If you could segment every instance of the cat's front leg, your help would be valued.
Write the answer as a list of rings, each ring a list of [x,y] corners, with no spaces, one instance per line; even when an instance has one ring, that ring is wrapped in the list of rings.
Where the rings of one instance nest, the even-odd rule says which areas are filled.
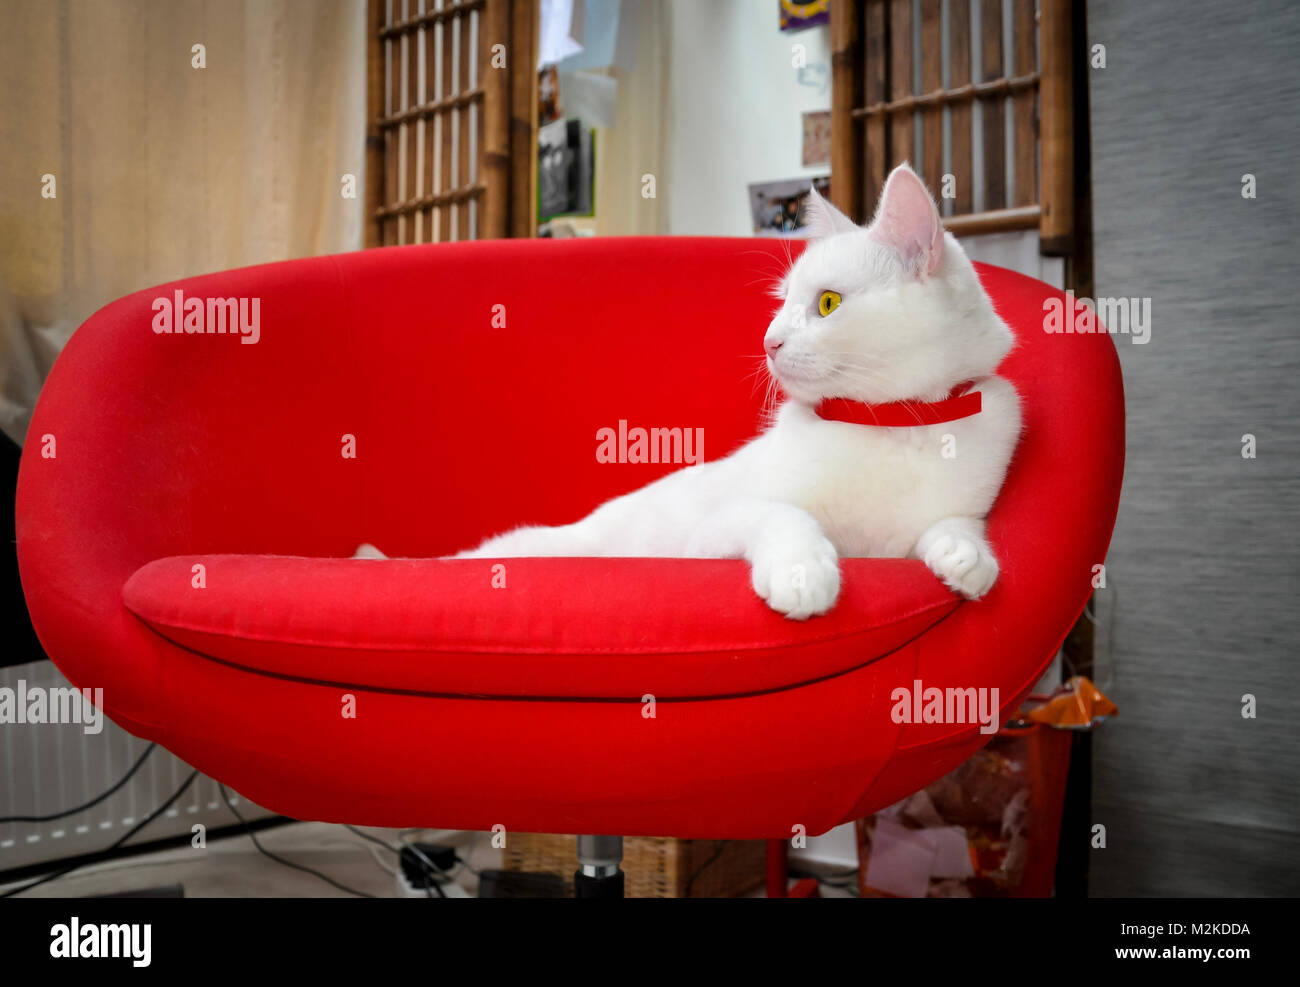
[[[801,620],[826,613],[835,605],[840,589],[838,555],[834,545],[819,531],[790,537],[769,533],[756,540],[751,559],[751,582],[756,592],[774,610],[792,619]]]
[[[834,606],[841,588],[837,549],[825,535],[817,521],[808,512],[788,504],[754,500],[729,505],[702,520],[691,539],[688,555],[708,557],[742,557],[751,563],[751,583],[756,593],[774,610],[792,619],[801,620],[825,613]]]
[[[984,520],[966,517],[950,517],[935,523],[921,536],[911,554],[922,561],[954,591],[969,599],[980,599],[991,589],[998,575],[998,564],[984,536],[985,527]]]

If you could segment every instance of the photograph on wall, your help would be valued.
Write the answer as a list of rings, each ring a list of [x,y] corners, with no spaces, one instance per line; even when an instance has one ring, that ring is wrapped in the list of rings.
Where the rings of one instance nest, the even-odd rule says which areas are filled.
[[[754,234],[762,236],[783,236],[798,237],[803,236],[803,204],[810,188],[815,186],[820,194],[828,197],[830,179],[828,175],[809,178],[799,178],[748,185]]]
[[[559,215],[591,216],[594,202],[594,139],[592,130],[576,119],[554,121],[538,129],[538,221],[542,222]]]

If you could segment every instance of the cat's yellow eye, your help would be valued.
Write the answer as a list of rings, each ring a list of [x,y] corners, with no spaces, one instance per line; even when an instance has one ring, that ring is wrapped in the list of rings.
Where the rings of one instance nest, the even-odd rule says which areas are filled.
[[[820,316],[825,317],[835,310],[841,303],[841,296],[836,292],[830,290],[826,290],[821,293],[818,303],[818,309]]]

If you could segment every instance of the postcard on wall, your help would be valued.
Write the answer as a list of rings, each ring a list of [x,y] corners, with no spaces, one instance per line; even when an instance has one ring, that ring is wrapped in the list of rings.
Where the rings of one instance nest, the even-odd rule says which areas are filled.
[[[820,195],[829,196],[829,175],[752,184],[748,186],[754,233],[761,236],[776,236],[799,237],[804,236],[802,206],[810,188],[815,185]]]
[[[806,167],[830,163],[831,123],[829,110],[802,113],[802,164]]]

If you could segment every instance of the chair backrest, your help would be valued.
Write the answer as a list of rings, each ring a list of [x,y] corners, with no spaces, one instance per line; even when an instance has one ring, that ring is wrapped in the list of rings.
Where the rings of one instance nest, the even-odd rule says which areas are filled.
[[[360,540],[373,541],[392,554],[433,555],[455,550],[515,524],[573,521],[610,496],[641,486],[679,463],[601,462],[597,431],[642,428],[702,430],[704,457],[717,459],[757,432],[764,405],[761,340],[776,303],[767,292],[800,245],[763,239],[613,238],[563,241],[497,241],[387,249],[268,265],[194,278],[127,296],[96,313],[76,334],[56,364],[38,405],[28,443],[56,435],[59,470],[25,459],[19,523],[35,523],[34,502],[49,520],[40,537],[59,541],[91,568],[103,563],[119,581],[153,558],[192,551],[347,555]],[[1122,465],[1122,391],[1114,348],[1106,338],[1043,332],[1043,300],[1060,294],[1035,280],[983,266],[980,273],[1019,342],[1003,367],[1024,396],[1026,432],[993,519],[993,537],[1006,557],[1043,552],[1064,525],[1083,525],[1109,537]],[[154,332],[160,299],[174,306],[178,290],[185,301],[217,298],[259,299],[258,340],[250,345],[235,334]]]
[[[339,259],[346,266],[355,330],[365,341],[353,349],[367,415],[363,536],[414,556],[444,553],[516,524],[574,521],[608,498],[644,484],[681,464],[600,462],[598,431],[641,428],[701,430],[705,458],[720,458],[758,431],[766,398],[761,340],[777,304],[766,290],[782,275],[802,244],[760,239],[616,238],[545,243],[517,241],[358,255]],[[1044,332],[1044,302],[1063,297],[1043,283],[999,268],[976,265],[999,310],[1017,333],[1018,343],[1001,370],[1014,381],[1025,402],[1025,435],[992,521],[994,537],[1011,548],[1040,551],[1064,524],[1093,529],[1104,545],[1112,526],[1123,459],[1123,394],[1114,348],[1106,337]]]
[[[769,242],[686,238],[609,239],[477,244],[444,252],[417,250],[365,258],[377,276],[357,271],[377,318],[364,319],[367,404],[366,539],[415,556],[451,551],[517,524],[575,521],[608,498],[639,487],[697,457],[720,458],[756,433],[765,397],[762,338],[776,305],[768,290],[787,268],[787,246]],[[681,431],[658,434],[653,456],[678,462],[603,461],[612,450],[617,458],[636,459],[617,436],[638,428]]]

